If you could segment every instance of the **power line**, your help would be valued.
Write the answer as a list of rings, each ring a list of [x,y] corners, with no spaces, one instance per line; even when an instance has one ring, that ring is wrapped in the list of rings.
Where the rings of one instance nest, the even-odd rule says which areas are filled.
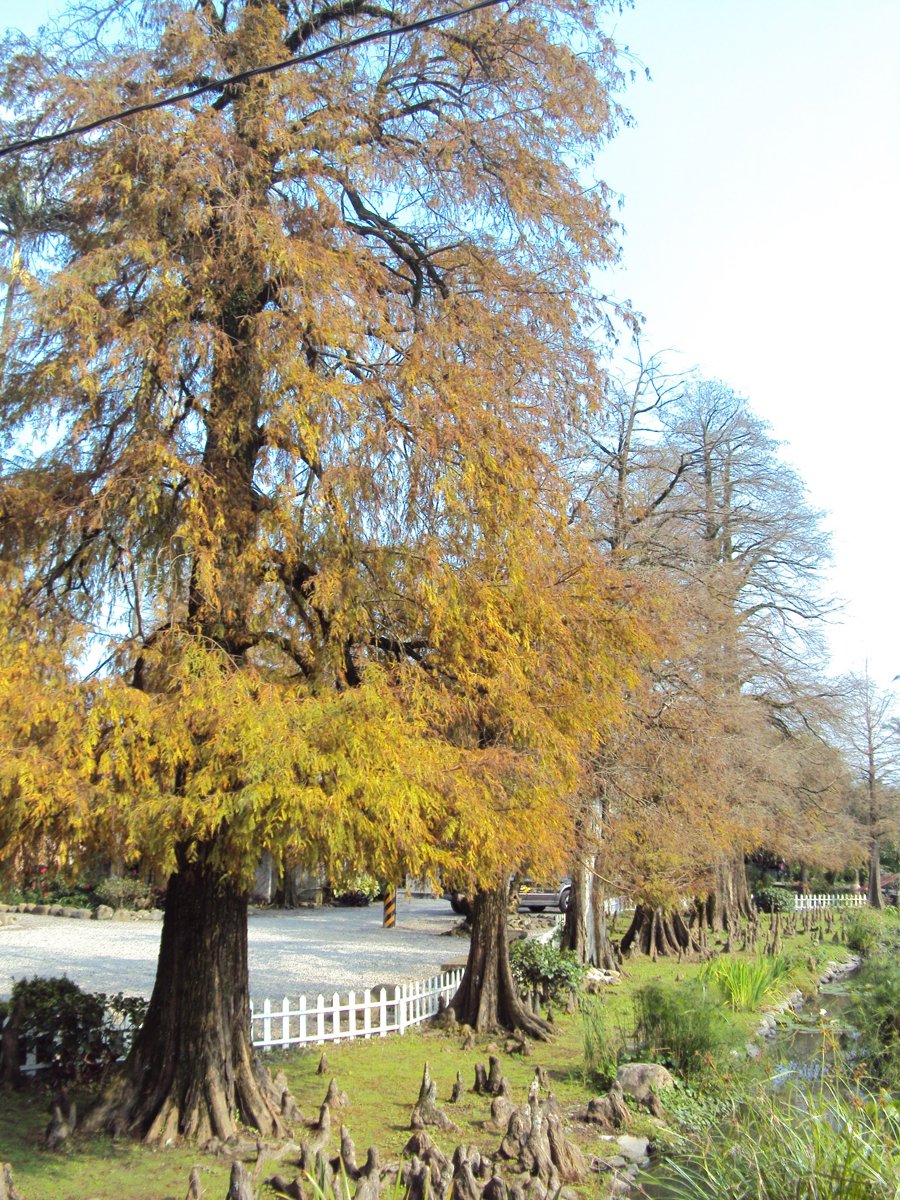
[[[249,69],[233,75],[208,81],[184,92],[129,108],[59,132],[17,141],[0,148],[0,158],[22,151],[50,144],[83,134],[129,117],[188,100],[212,91],[222,92],[230,86],[291,67],[316,61],[338,51],[424,29],[451,21],[474,12],[496,6],[505,0],[477,0],[477,2],[455,11],[417,20],[409,23],[371,32],[331,44],[318,50],[260,67]]]

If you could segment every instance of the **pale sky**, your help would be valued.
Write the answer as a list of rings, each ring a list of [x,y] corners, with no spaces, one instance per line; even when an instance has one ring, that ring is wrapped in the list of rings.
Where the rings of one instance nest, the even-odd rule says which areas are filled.
[[[672,364],[723,379],[748,400],[785,445],[784,456],[807,482],[812,506],[826,510],[836,558],[830,585],[848,601],[843,624],[829,635],[834,671],[861,669],[867,657],[871,675],[884,687],[900,672],[900,570],[896,521],[900,483],[900,362],[900,300],[900,4],[895,0],[636,0],[635,8],[615,20],[615,34],[651,71],[652,83],[640,75],[625,97],[636,123],[618,136],[600,162],[600,173],[624,198],[623,266],[606,284],[614,295],[630,298],[646,317],[645,350],[676,349]]]
[[[784,456],[807,482],[812,505],[826,511],[836,556],[830,586],[847,601],[843,624],[830,635],[834,671],[861,669],[867,658],[872,678],[885,687],[900,670],[899,572],[896,523],[900,477],[899,363],[900,281],[900,1],[891,0],[636,0],[635,8],[609,20],[607,28],[651,70],[652,83],[639,74],[625,98],[636,125],[621,132],[600,160],[600,175],[623,195],[623,265],[602,279],[604,290],[631,301],[645,314],[644,353],[670,350],[672,366],[720,378],[746,397],[785,445]],[[58,4],[0,2],[0,24],[33,27]]]

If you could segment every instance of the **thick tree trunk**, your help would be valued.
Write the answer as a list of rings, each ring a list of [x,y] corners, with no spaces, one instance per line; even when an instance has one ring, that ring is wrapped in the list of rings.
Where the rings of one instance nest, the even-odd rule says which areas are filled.
[[[728,859],[721,860],[717,868],[714,890],[707,897],[705,908],[708,928],[716,932],[734,932],[739,926],[742,919],[753,919],[755,915],[749,891],[743,853]]]
[[[322,905],[325,879],[321,868],[308,868],[300,866],[284,866],[275,898],[275,904],[284,908],[295,908],[305,904]]]
[[[197,862],[182,860],[168,887],[156,980],[147,1015],[123,1067],[87,1121],[91,1129],[141,1137],[150,1143],[182,1138],[202,1143],[212,1137],[227,1138],[236,1132],[236,1117],[265,1136],[282,1136],[284,1129],[268,1074],[259,1062],[250,1041],[247,948],[247,895],[224,882],[219,871],[207,863],[209,847],[202,847]]]
[[[468,958],[463,978],[451,1004],[459,1021],[468,1024],[477,1032],[491,1032],[501,1027],[522,1032],[535,1038],[546,1039],[552,1030],[549,1024],[530,1012],[521,1001],[510,969],[507,921],[507,896],[505,887],[493,890],[477,892],[472,903],[472,932]]]
[[[618,966],[614,949],[608,935],[605,890],[596,870],[598,856],[593,855],[587,863],[579,862],[573,870],[571,897],[565,920],[562,941],[563,948],[575,952],[581,962],[608,970],[614,970]]]
[[[638,905],[630,926],[621,941],[621,950],[624,955],[634,948],[654,959],[658,956],[687,954],[699,952],[701,948],[680,912]]]
[[[883,909],[884,903],[881,888],[880,846],[878,840],[873,838],[870,845],[868,872],[868,884],[867,899],[870,906],[877,909]]]

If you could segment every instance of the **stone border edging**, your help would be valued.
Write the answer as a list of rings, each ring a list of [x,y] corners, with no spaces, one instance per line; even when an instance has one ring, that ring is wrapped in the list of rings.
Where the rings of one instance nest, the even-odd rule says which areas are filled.
[[[786,997],[774,1004],[771,1009],[763,1014],[754,1036],[754,1040],[761,1038],[770,1039],[776,1037],[779,1017],[796,1008],[805,999],[800,989],[796,989]],[[846,977],[859,968],[862,960],[857,956],[853,956],[841,962],[831,961],[817,980],[816,992],[822,986]]]
[[[20,914],[64,917],[74,919],[82,919],[128,921],[161,921],[164,913],[159,909],[137,910],[120,909],[115,910],[108,906],[102,905],[95,909],[80,908],[55,904],[47,904],[23,902],[16,904],[0,904],[0,924],[9,924],[8,916]]]

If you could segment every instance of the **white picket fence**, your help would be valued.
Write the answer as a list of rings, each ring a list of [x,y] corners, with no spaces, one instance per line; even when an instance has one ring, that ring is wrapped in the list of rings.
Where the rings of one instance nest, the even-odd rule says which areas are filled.
[[[377,990],[352,991],[343,996],[335,992],[329,1001],[320,993],[312,1006],[303,994],[293,1004],[287,996],[280,1003],[265,999],[260,1007],[251,1003],[251,1037],[254,1047],[266,1049],[341,1041],[356,1038],[383,1037],[390,1033],[399,1033],[430,1018],[438,1011],[440,999],[450,1002],[464,974],[460,966],[422,981],[416,981]]]
[[[864,895],[849,893],[797,895],[795,899],[795,911],[801,912],[835,908],[855,908],[866,907],[868,902]]]
[[[399,1033],[426,1020],[438,1011],[440,999],[451,1000],[463,977],[463,967],[457,967],[423,981],[409,982],[396,986],[350,993],[343,998],[336,992],[329,1001],[320,993],[312,1006],[305,995],[298,996],[295,1006],[286,996],[279,1005],[266,998],[259,1007],[251,1002],[251,1035],[254,1047],[266,1049],[340,1041],[355,1038],[383,1037],[391,1033]],[[47,1069],[49,1064],[37,1060],[33,1052],[28,1052],[20,1070],[27,1075]],[[131,1033],[130,1024],[119,1019],[114,1026],[123,1036],[123,1049],[127,1051]]]

